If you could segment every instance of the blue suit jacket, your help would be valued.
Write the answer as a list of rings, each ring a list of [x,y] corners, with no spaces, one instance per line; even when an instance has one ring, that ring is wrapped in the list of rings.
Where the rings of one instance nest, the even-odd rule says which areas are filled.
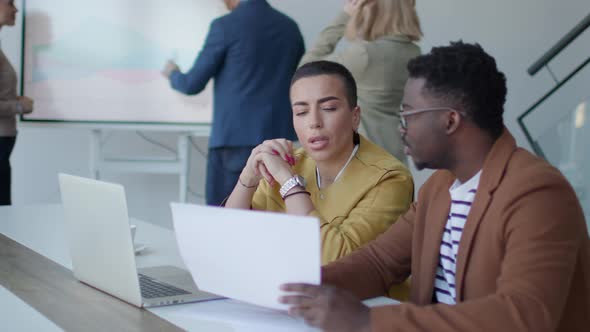
[[[186,94],[197,94],[203,90],[210,78],[214,78],[214,110],[211,136],[209,142],[209,148],[226,147],[255,146],[266,139],[279,138],[295,139],[289,98],[290,80],[305,50],[302,36],[296,23],[289,17],[272,8],[265,0],[249,0],[240,3],[232,12],[213,21],[204,46],[190,71],[185,74],[178,71],[173,72],[170,78],[172,87],[177,90]]]

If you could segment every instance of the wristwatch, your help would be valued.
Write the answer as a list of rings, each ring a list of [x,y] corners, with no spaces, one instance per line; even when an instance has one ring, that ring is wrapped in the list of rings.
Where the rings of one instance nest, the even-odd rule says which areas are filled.
[[[283,199],[287,192],[296,186],[300,186],[305,189],[306,182],[304,178],[299,175],[294,175],[294,176],[288,179],[281,187],[279,191],[280,194]]]

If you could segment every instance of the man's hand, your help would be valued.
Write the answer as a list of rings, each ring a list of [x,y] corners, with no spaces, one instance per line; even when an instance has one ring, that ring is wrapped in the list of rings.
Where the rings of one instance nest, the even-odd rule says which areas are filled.
[[[162,75],[169,79],[172,73],[172,72],[180,70],[179,69],[179,66],[178,68],[177,64],[170,60],[168,60],[163,69],[161,73],[162,73]]]
[[[358,299],[349,293],[328,285],[319,286],[307,284],[286,284],[281,286],[282,290],[295,293],[297,294],[283,296],[279,299],[281,303],[291,305],[289,312],[292,315],[304,318],[309,325],[323,329],[325,331],[351,332],[370,331],[370,310]]]
[[[24,96],[18,96],[17,99],[17,101],[21,104],[22,108],[22,113],[24,114],[31,113],[33,110],[34,102],[31,98]]]

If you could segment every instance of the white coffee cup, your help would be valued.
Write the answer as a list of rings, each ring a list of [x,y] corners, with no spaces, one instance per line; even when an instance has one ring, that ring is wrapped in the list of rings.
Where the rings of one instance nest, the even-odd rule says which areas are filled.
[[[131,226],[130,224],[130,230],[132,238],[132,242],[134,243],[136,231],[137,226],[132,224]]]

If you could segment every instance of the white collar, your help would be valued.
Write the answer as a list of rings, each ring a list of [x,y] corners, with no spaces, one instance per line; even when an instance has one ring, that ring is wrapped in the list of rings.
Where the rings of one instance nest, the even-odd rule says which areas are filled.
[[[347,161],[338,173],[334,179],[333,183],[337,181],[356,153],[359,147],[359,144],[356,144],[352,152]],[[318,188],[321,189],[321,179],[319,170],[317,166],[316,167],[316,176]]]
[[[469,190],[473,189],[477,189],[478,185],[479,185],[480,177],[482,173],[482,172],[481,168],[473,177],[463,183],[460,182],[457,178],[453,183],[449,189],[449,192],[452,194],[465,195]]]

